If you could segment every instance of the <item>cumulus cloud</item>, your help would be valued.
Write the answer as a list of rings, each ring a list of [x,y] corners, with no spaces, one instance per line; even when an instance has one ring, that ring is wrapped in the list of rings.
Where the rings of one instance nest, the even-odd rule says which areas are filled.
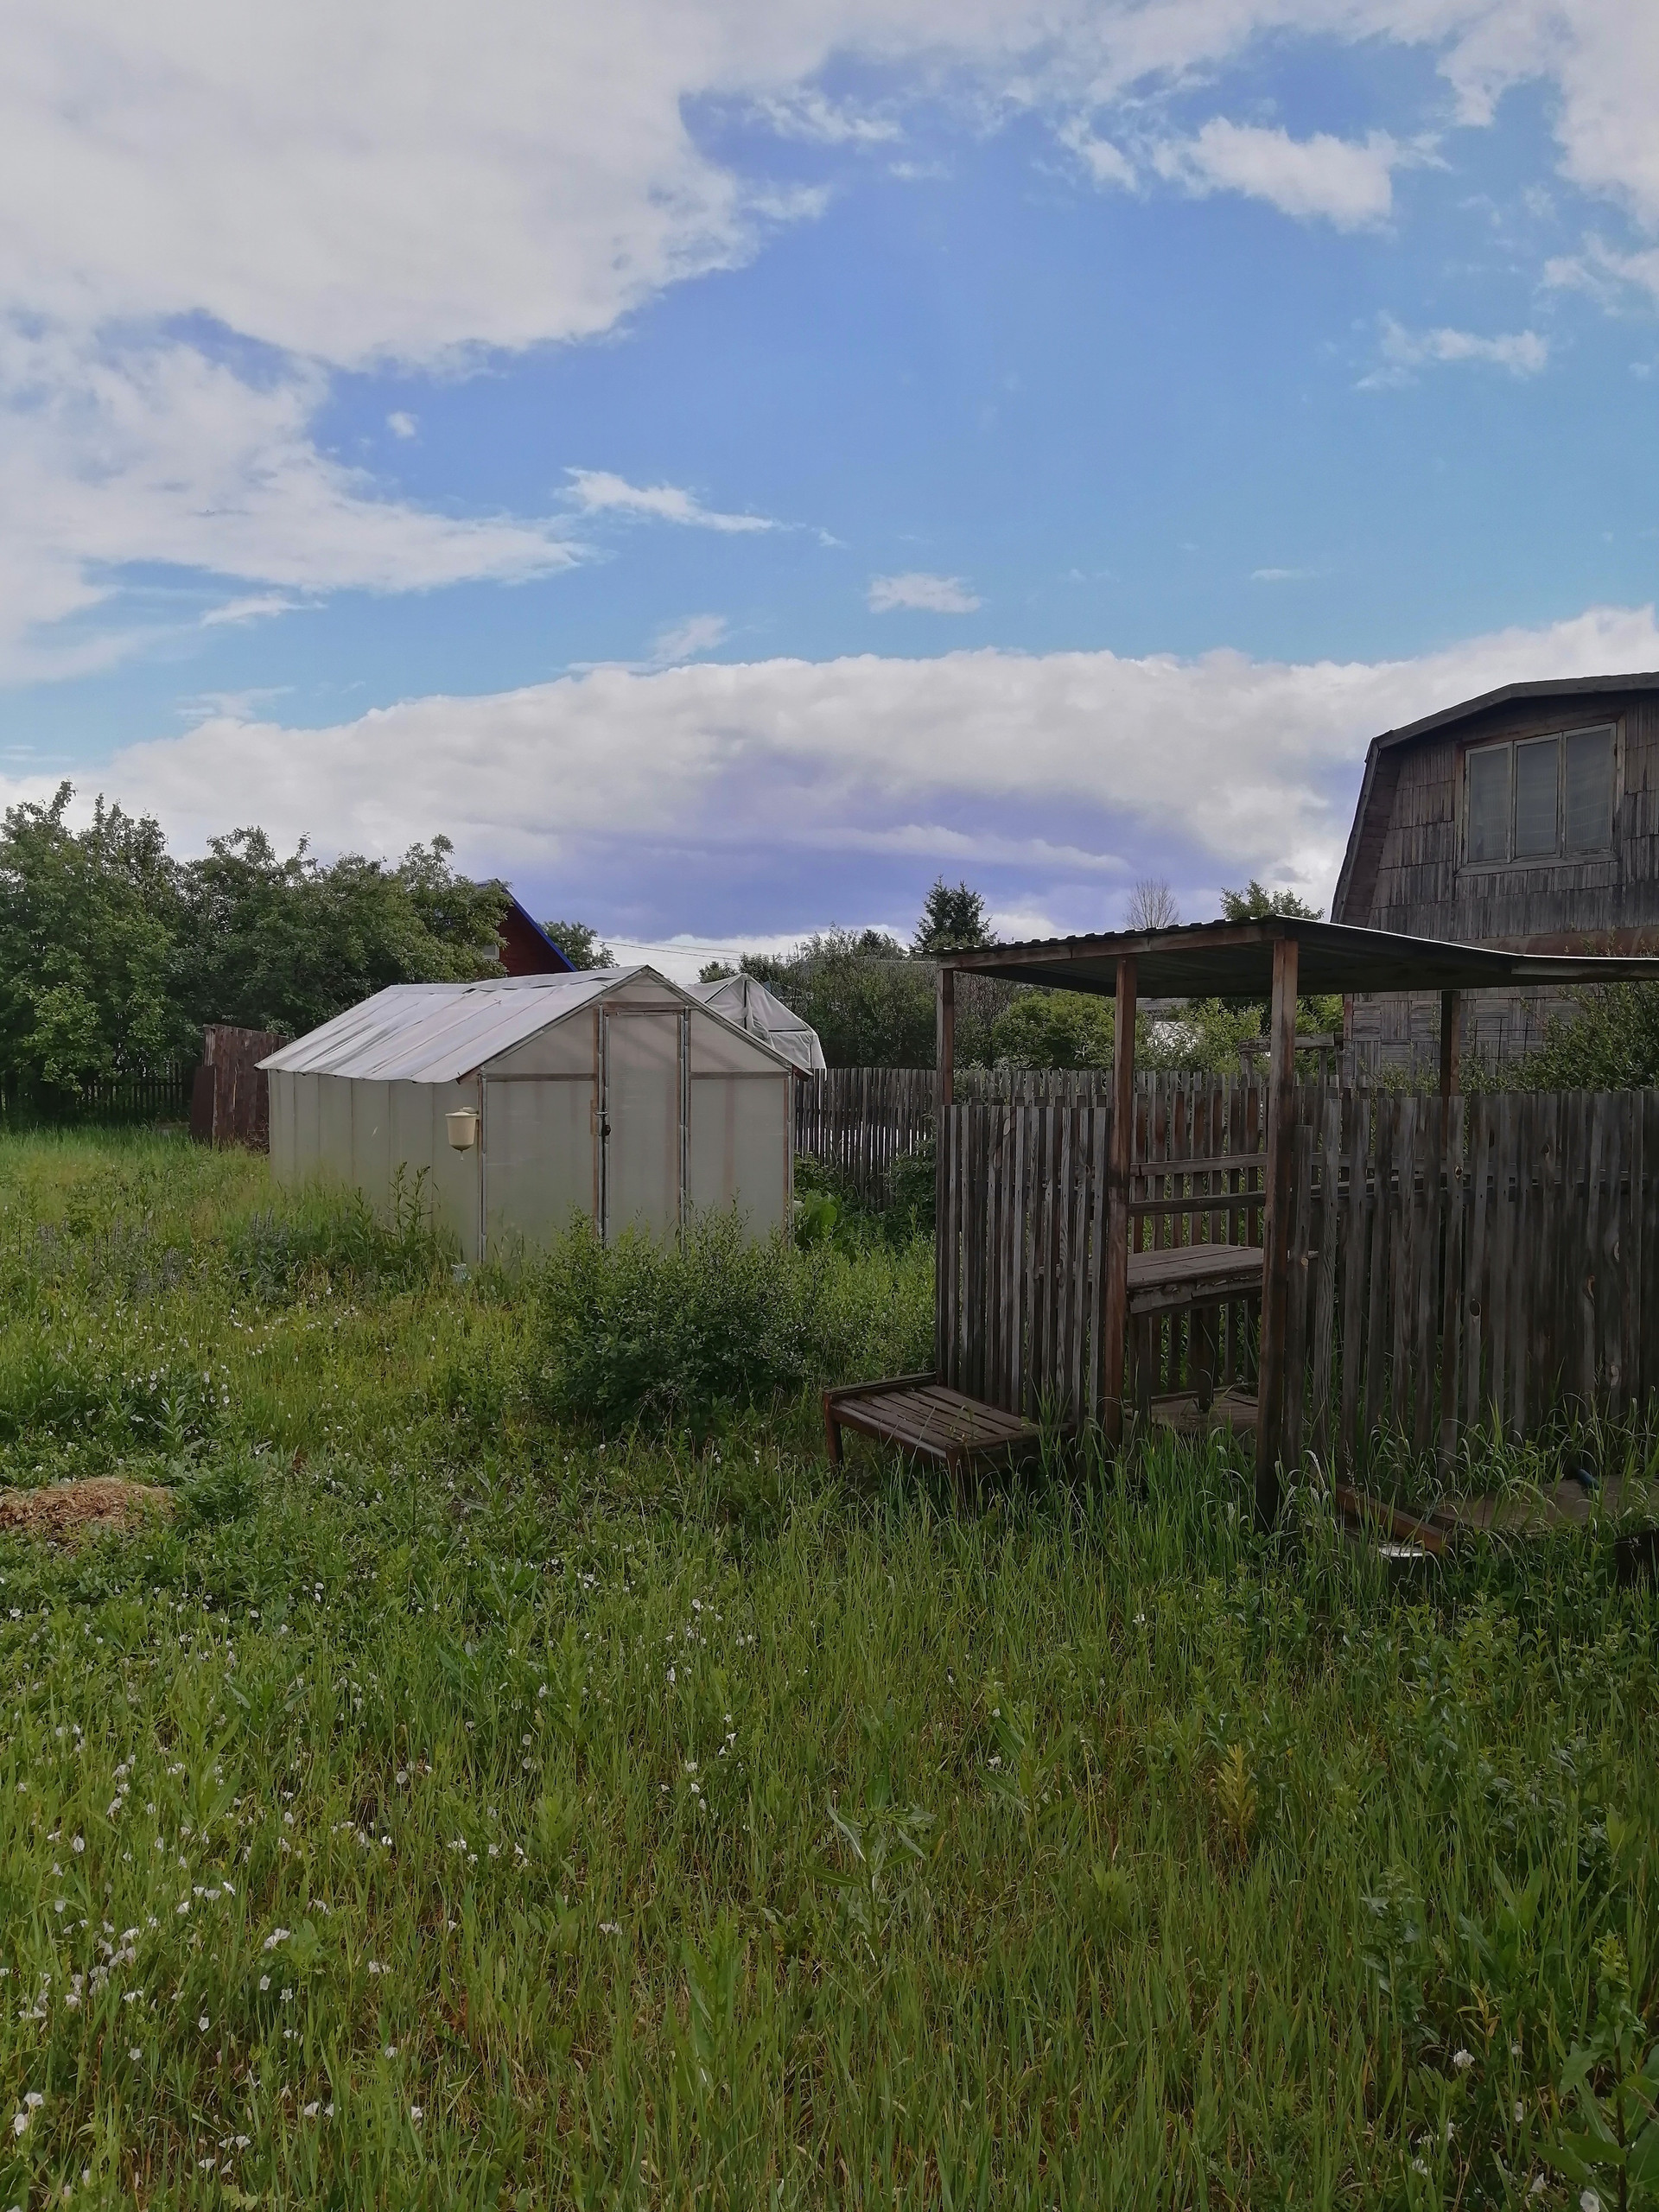
[[[714,512],[703,506],[692,493],[674,486],[635,486],[612,472],[572,468],[566,471],[570,481],[569,496],[582,514],[613,513],[727,532],[742,533],[769,531],[779,526],[770,518],[748,514]]]
[[[1491,633],[1413,660],[1294,664],[1217,651],[1195,658],[965,652],[907,660],[881,657],[683,666],[653,675],[607,668],[494,696],[421,698],[320,730],[219,713],[184,734],[127,747],[98,774],[98,784],[129,805],[153,809],[186,845],[238,821],[260,821],[283,842],[309,832],[329,843],[391,853],[443,826],[472,865],[545,875],[601,866],[617,904],[658,905],[664,882],[688,883],[705,861],[726,880],[732,853],[797,855],[819,912],[852,855],[901,853],[931,868],[993,865],[1019,875],[1027,904],[1052,906],[1067,883],[1124,880],[1177,838],[1223,881],[1253,874],[1328,899],[1369,737],[1507,681],[1656,666],[1659,644],[1653,608],[1597,610],[1547,628]],[[45,794],[49,778],[0,778],[0,799]]]
[[[1166,141],[1151,148],[1150,162],[1158,175],[1198,195],[1225,190],[1264,200],[1284,213],[1302,219],[1322,218],[1345,230],[1370,226],[1386,220],[1392,210],[1392,171],[1408,156],[1387,133],[1373,132],[1362,143],[1320,133],[1299,141],[1282,130],[1248,126],[1215,117],[1190,138]]]
[[[156,563],[280,588],[219,607],[215,619],[229,623],[280,610],[282,590],[419,590],[467,580],[513,581],[569,565],[578,557],[566,522],[441,516],[388,494],[366,474],[322,454],[310,433],[327,383],[315,368],[285,365],[258,380],[182,341],[157,341],[111,353],[81,333],[0,323],[0,675],[31,677],[118,657],[140,634],[118,616],[91,641],[52,639],[52,626],[107,605],[127,564]]]
[[[390,0],[16,0],[0,14],[0,321],[10,334],[0,397],[0,622],[12,671],[31,626],[98,605],[124,562],[198,566],[270,588],[399,590],[468,577],[515,578],[568,563],[573,550],[551,523],[429,512],[338,463],[311,436],[331,372],[393,362],[447,372],[504,349],[600,335],[669,284],[743,262],[779,224],[810,219],[824,190],[749,174],[698,131],[698,118],[722,102],[829,148],[882,143],[902,128],[906,101],[947,93],[976,126],[1014,111],[1045,114],[1103,183],[1164,174],[1179,189],[1249,193],[1293,215],[1357,228],[1385,220],[1402,149],[1383,132],[1358,142],[1211,119],[1191,137],[1156,137],[1160,95],[1218,73],[1266,40],[1300,35],[1415,48],[1444,71],[1466,123],[1485,121],[1509,86],[1544,81],[1566,175],[1659,235],[1659,11],[1623,0],[615,0],[603,8],[496,0],[483,17],[452,8],[393,9]],[[709,511],[673,486],[626,487],[604,511],[749,531],[764,518]],[[31,672],[101,664],[126,648],[122,623],[32,645]],[[873,66],[886,89],[879,111],[828,98],[823,73],[847,59]],[[1648,284],[1647,240],[1576,257],[1599,282]],[[270,353],[260,375],[180,334],[209,327]],[[204,452],[181,434],[188,384],[203,410]],[[414,427],[402,410],[387,423],[394,439]],[[19,389],[16,351],[35,349]]]
[[[1449,327],[1413,332],[1386,314],[1381,317],[1381,365],[1360,381],[1363,389],[1410,382],[1422,367],[1475,363],[1501,367],[1517,378],[1540,374],[1548,362],[1548,340],[1531,330],[1487,336]]]
[[[979,610],[982,601],[963,578],[916,571],[872,577],[868,590],[868,605],[876,613],[899,610],[922,611],[946,614],[965,614]]]

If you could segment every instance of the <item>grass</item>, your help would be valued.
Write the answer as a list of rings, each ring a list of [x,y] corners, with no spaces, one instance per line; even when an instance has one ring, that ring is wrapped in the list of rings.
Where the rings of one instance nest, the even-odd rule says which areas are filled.
[[[1305,1491],[1272,1543],[1252,1530],[1244,1475],[1221,1451],[1159,1450],[1120,1470],[1086,1461],[950,1513],[924,1482],[870,1453],[831,1478],[806,1394],[713,1416],[698,1440],[548,1412],[546,1285],[536,1275],[454,1277],[412,1214],[386,1230],[338,1201],[276,1199],[262,1162],[149,1135],[0,1139],[0,1481],[122,1471],[176,1493],[173,1519],[68,1551],[1,1541],[0,2205],[1479,2205],[1621,2201],[1611,2163],[1570,2163],[1563,2100],[1606,2095],[1616,2062],[1573,2054],[1656,2006],[1653,1895],[1659,1827],[1654,1597],[1619,1587],[1597,1541],[1476,1552],[1411,1597],[1389,1593]],[[832,1339],[878,1365],[927,1322],[925,1264],[874,1250],[834,1258],[830,1302],[878,1321]]]

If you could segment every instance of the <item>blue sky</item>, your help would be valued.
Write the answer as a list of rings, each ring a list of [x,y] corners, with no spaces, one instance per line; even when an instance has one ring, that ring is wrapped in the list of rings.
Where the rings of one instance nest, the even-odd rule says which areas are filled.
[[[181,843],[254,819],[283,838],[383,851],[445,829],[470,867],[506,873],[536,911],[586,915],[620,942],[772,943],[834,921],[908,926],[935,873],[981,884],[1006,931],[1114,924],[1138,877],[1167,877],[1192,918],[1250,873],[1327,898],[1369,735],[1511,677],[1659,664],[1652,613],[1659,548],[1659,155],[1649,149],[1659,28],[1611,0],[1268,0],[1034,9],[912,1],[537,11],[501,2],[484,38],[372,8],[250,15],[22,8],[1,35],[0,482],[0,794],[36,798],[62,777],[160,813]]]

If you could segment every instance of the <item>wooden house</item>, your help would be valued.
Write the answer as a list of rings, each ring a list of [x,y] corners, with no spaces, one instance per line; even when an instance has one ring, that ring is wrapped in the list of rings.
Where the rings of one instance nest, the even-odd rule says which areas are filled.
[[[1659,672],[1509,684],[1373,739],[1331,917],[1336,922],[1510,950],[1546,953],[1638,953],[1659,948]],[[1440,1006],[1431,993],[1354,996],[1344,1002],[1345,1056],[1356,1074],[1433,1063],[1439,1050]],[[1541,1041],[1545,1022],[1568,1005],[1559,991],[1488,994],[1468,1008],[1463,1047],[1493,1063],[1522,1054]]]

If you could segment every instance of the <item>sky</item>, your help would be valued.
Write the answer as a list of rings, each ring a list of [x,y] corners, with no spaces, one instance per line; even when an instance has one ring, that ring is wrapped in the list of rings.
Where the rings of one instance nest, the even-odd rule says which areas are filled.
[[[936,875],[977,886],[1004,936],[1116,926],[1138,880],[1166,879],[1190,920],[1252,875],[1328,906],[1370,736],[1504,681],[1659,667],[1659,8],[1613,0],[547,0],[415,8],[323,0],[14,0],[0,20],[0,801],[43,801],[61,781],[159,817],[181,852],[256,822],[283,844],[391,855],[442,831],[470,871],[503,875],[538,916],[575,916],[674,969],[834,925],[910,931]]]

